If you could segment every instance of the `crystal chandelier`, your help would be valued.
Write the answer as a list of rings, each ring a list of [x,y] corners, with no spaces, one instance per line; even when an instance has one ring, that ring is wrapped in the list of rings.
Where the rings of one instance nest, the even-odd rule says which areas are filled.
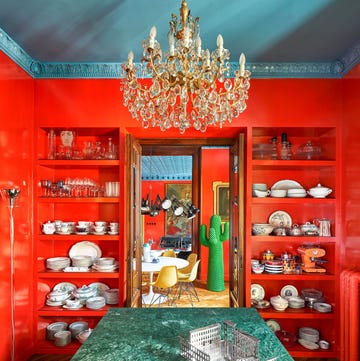
[[[239,69],[234,71],[234,77],[230,79],[230,51],[223,47],[223,38],[219,34],[217,38],[217,49],[211,52],[207,49],[202,49],[201,44],[199,18],[191,16],[186,1],[182,0],[179,20],[176,15],[172,14],[168,36],[169,44],[169,50],[163,54],[160,45],[156,39],[156,28],[152,26],[149,38],[143,40],[143,56],[140,64],[133,63],[134,53],[129,52],[127,63],[122,64],[122,89],[124,93],[124,104],[128,109],[135,120],[141,119],[143,128],[158,127],[163,131],[173,127],[178,128],[182,135],[188,128],[192,127],[204,133],[208,126],[217,126],[221,128],[226,121],[230,122],[246,109],[246,102],[248,98],[248,90],[250,86],[250,72],[245,69],[245,55],[241,54],[239,60]],[[138,75],[142,78],[152,78],[151,85],[141,84],[138,80]]]

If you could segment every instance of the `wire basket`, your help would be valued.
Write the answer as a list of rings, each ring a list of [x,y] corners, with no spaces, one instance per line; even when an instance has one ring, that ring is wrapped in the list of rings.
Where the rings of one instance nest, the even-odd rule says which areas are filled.
[[[252,336],[243,332],[236,328],[233,322],[225,320],[224,323],[224,339],[221,338],[221,334],[222,328],[220,323],[218,323],[190,331],[188,340],[180,336],[179,338],[180,344],[180,355],[187,360],[198,361],[258,361],[258,346],[259,340]]]

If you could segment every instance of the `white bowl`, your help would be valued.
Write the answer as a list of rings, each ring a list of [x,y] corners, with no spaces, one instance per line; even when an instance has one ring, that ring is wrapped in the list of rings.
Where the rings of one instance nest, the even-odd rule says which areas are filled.
[[[252,231],[254,235],[268,235],[273,231],[274,227],[270,224],[258,223],[254,223],[252,226]]]
[[[280,198],[286,197],[287,193],[287,190],[283,189],[272,189],[270,195],[271,197]]]

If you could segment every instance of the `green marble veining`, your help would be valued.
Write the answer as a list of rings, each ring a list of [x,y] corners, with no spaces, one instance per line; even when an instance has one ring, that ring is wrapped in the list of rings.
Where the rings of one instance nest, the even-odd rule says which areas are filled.
[[[259,347],[259,361],[265,361],[269,360],[288,361],[293,360],[286,350],[254,308],[159,308],[145,309],[115,308],[109,310],[99,323],[90,336],[73,357],[71,361],[155,361],[162,360],[166,361],[185,360],[178,354],[180,350],[178,336],[187,337],[190,330],[210,325],[217,322],[221,323],[225,320],[229,320],[235,323],[237,328],[252,335],[260,340]]]

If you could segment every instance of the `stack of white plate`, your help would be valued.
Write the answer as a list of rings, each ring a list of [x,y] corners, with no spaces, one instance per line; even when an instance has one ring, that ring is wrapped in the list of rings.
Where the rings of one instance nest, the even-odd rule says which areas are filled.
[[[317,343],[319,340],[319,331],[316,329],[308,327],[301,327],[299,330],[299,338],[302,339],[306,340],[310,342]]]
[[[105,306],[106,302],[104,297],[100,296],[96,296],[98,297],[92,297],[88,299],[87,299],[86,303],[86,307],[90,309],[99,309]]]
[[[283,271],[283,263],[280,261],[266,261],[265,266],[265,272],[270,273],[276,274],[278,273],[282,273]]]
[[[118,304],[119,294],[119,290],[117,289],[109,289],[105,291],[104,296],[107,304],[112,304],[110,305],[117,304]]]
[[[295,308],[295,309],[299,308],[303,308],[305,305],[305,300],[302,298],[298,296],[292,296],[288,298],[289,308]]]
[[[69,266],[70,266],[70,258],[66,257],[54,257],[52,258],[48,258],[46,261],[46,266],[48,269],[55,270],[61,270]]]

